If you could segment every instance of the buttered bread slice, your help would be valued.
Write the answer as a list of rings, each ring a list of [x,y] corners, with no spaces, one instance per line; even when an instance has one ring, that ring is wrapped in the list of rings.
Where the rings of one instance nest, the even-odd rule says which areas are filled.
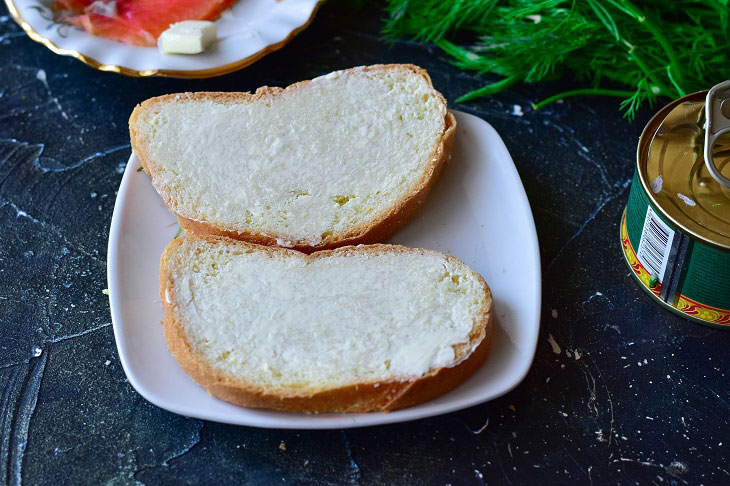
[[[254,93],[184,93],[151,98],[135,108],[130,120],[131,144],[157,189],[186,232],[227,236],[261,244],[289,247],[308,252],[351,244],[379,242],[389,237],[418,211],[449,157],[456,122],[425,71],[413,65],[377,65],[340,71],[284,88],[261,88]]]
[[[161,295],[165,310],[164,333],[168,346],[183,369],[211,394],[238,405],[304,412],[353,412],[386,411],[410,406],[436,397],[456,387],[482,364],[489,350],[492,331],[492,297],[482,277],[456,258],[433,251],[388,245],[366,245],[306,254],[277,247],[267,247],[215,236],[187,236],[173,240],[163,254],[161,266]]]

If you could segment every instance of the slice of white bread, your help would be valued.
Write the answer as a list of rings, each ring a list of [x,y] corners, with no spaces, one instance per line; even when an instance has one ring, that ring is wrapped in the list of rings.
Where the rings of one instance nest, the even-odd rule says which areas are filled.
[[[282,88],[262,87],[254,93],[188,93],[167,95],[147,100],[135,108],[129,122],[132,147],[164,200],[188,233],[221,235],[261,244],[284,246],[307,252],[353,244],[383,242],[419,210],[449,156],[456,123],[440,93],[434,90],[427,72],[413,65],[377,65],[340,71]]]
[[[482,364],[488,352],[492,333],[491,292],[482,277],[456,258],[433,251],[390,245],[361,245],[307,254],[283,248],[263,246],[216,236],[187,236],[172,240],[161,260],[161,296],[165,311],[164,334],[170,350],[184,370],[211,394],[241,406],[308,412],[354,412],[387,411],[406,407],[434,398],[456,387]]]

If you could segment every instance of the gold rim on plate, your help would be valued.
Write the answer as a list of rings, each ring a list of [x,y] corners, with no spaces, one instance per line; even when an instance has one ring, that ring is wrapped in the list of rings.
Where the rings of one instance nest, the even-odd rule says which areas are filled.
[[[73,57],[98,70],[108,72],[114,72],[133,77],[142,77],[159,76],[197,79],[215,77],[233,72],[248,66],[265,56],[283,47],[302,31],[310,25],[324,0],[318,0],[314,7],[310,16],[305,23],[291,31],[287,37],[281,41],[270,45],[250,56],[235,62],[214,68],[199,70],[172,70],[162,69],[136,70],[122,66],[110,64],[104,64],[75,50],[65,49],[59,47],[51,41],[40,34],[25,20],[16,6],[14,0],[4,0],[11,15],[16,22],[31,39],[42,44],[55,53],[60,55]]]

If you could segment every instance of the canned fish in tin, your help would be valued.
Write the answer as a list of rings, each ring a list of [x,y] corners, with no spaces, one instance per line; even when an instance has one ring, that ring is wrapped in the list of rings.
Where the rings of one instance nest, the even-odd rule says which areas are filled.
[[[657,301],[670,310],[696,322],[730,330],[730,186],[730,132],[730,100],[730,82],[725,82],[706,92],[695,93],[670,103],[654,116],[642,133],[637,152],[637,164],[627,206],[621,221],[621,240],[625,258],[639,284]]]

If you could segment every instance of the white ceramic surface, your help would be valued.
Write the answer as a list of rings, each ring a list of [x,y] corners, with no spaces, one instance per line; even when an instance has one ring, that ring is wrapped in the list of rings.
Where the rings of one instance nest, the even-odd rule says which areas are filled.
[[[159,296],[159,258],[164,248],[179,230],[176,221],[154,189],[147,175],[138,171],[140,161],[132,154],[122,180],[113,215],[108,248],[108,282],[113,325],[121,362],[130,382],[143,397],[162,408],[188,416],[234,424],[276,428],[320,429],[367,426],[412,420],[462,409],[500,396],[512,389],[523,379],[533,360],[539,331],[541,280],[538,242],[529,204],[513,162],[499,135],[488,123],[472,115],[456,112],[458,124],[453,159],[443,172],[421,213],[392,239],[393,243],[439,250],[459,257],[485,277],[493,292],[496,324],[492,349],[484,365],[464,383],[452,392],[424,404],[390,413],[310,415],[241,408],[210,396],[185,374],[168,351],[160,324],[163,314]]]
[[[12,2],[19,13],[36,33],[51,42],[66,55],[76,52],[106,66],[118,66],[134,71],[179,71],[192,72],[209,70],[239,62],[283,41],[295,30],[305,25],[313,14],[318,0],[239,0],[216,21],[219,41],[205,52],[197,55],[164,55],[155,47],[139,47],[109,40],[88,34],[84,30],[55,22],[50,8],[51,0],[5,0]]]

